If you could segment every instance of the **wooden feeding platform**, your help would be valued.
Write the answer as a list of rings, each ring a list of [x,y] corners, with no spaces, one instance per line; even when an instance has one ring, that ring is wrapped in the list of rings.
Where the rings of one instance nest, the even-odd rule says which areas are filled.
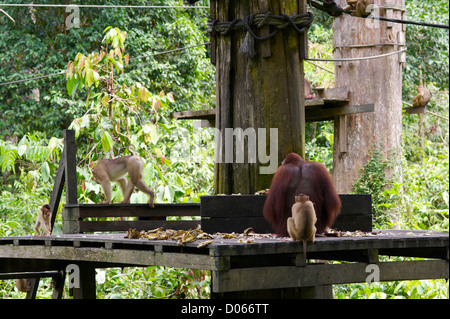
[[[339,195],[342,203],[341,211],[332,228],[355,233],[342,233],[345,237],[317,237],[315,243],[309,243],[305,252],[300,242],[293,242],[288,238],[278,238],[270,234],[271,228],[262,215],[266,195],[251,195],[203,196],[200,203],[170,204],[155,204],[154,209],[145,204],[77,204],[76,157],[75,132],[66,130],[64,134],[65,145],[50,201],[51,209],[58,207],[63,188],[66,184],[66,204],[63,208],[62,219],[63,234],[43,236],[0,237],[0,279],[31,278],[31,291],[27,293],[27,298],[35,298],[40,278],[51,276],[54,280],[54,298],[62,298],[66,272],[73,276],[72,269],[78,269],[77,277],[79,285],[72,287],[74,298],[96,298],[95,268],[135,266],[159,266],[211,270],[211,298],[332,298],[332,284],[365,282],[370,274],[366,272],[369,264],[375,265],[379,272],[379,281],[449,278],[449,233],[438,232],[387,230],[372,232],[371,195]],[[381,261],[379,256],[400,256],[426,258],[424,260],[404,261]],[[166,235],[164,239],[148,231],[163,227]],[[178,234],[180,230],[195,236],[169,237],[167,233]],[[141,229],[147,232],[147,238],[141,238]],[[343,262],[338,264],[329,264],[323,260]],[[52,225],[57,211],[52,211]],[[199,224],[202,232],[210,234],[200,236]],[[130,227],[137,230],[127,234]],[[253,228],[254,233],[246,231],[249,227]],[[247,235],[235,235],[245,231]]]
[[[287,238],[252,238],[253,243],[242,243],[237,239],[216,239],[206,247],[198,248],[198,242],[188,243],[181,246],[172,240],[124,239],[125,233],[105,234],[74,234],[54,235],[46,237],[26,237],[0,238],[0,273],[24,271],[65,270],[68,264],[80,264],[82,284],[77,296],[81,298],[95,298],[95,281],[92,282],[96,268],[135,266],[161,266],[210,270],[212,274],[212,297],[276,297],[331,298],[331,284],[365,282],[368,275],[366,268],[368,264],[376,264],[380,270],[380,281],[428,279],[433,278],[448,278],[448,234],[439,232],[382,230],[375,235],[364,237],[318,237],[315,242],[308,244],[307,257],[313,259],[351,261],[351,263],[332,264],[322,263],[307,263],[301,243],[291,241]],[[431,258],[430,260],[383,262],[378,259],[380,255]]]
[[[43,277],[42,272],[64,272],[68,265],[77,265],[80,270],[80,287],[73,289],[75,298],[95,298],[95,268],[135,266],[159,266],[210,270],[211,274],[211,298],[283,298],[331,298],[331,284],[365,282],[368,275],[366,268],[370,263],[379,267],[380,281],[448,278],[449,238],[448,233],[432,231],[384,230],[371,232],[371,215],[366,213],[370,207],[370,195],[340,195],[343,205],[340,219],[334,225],[343,230],[356,230],[361,226],[365,232],[352,233],[347,237],[317,237],[315,243],[308,243],[306,257],[301,242],[293,242],[288,238],[279,238],[266,233],[268,225],[261,216],[266,195],[240,195],[234,196],[204,196],[199,204],[156,204],[153,209],[146,205],[65,205],[63,215],[64,234],[44,237],[25,236],[0,238],[0,279],[12,278],[10,273],[33,272]],[[150,240],[146,238],[133,239],[125,238],[128,228],[148,230],[160,227],[176,229],[192,229],[199,225],[212,236],[181,244],[175,240]],[[381,261],[378,256],[404,256],[425,258],[424,260],[404,261]],[[227,239],[215,232],[241,232],[248,227],[254,227],[255,233],[234,235]],[[95,221],[91,219],[107,217],[124,217],[131,220]],[[344,262],[339,264],[324,263],[323,260]],[[196,220],[182,220],[188,216],[195,216]]]

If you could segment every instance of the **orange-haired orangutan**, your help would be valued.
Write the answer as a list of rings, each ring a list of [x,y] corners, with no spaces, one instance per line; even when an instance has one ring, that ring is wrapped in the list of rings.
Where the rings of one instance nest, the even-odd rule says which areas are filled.
[[[290,152],[277,170],[272,181],[268,196],[265,203],[263,211],[265,219],[271,223],[273,230],[277,235],[285,237],[289,236],[287,229],[287,220],[291,215],[291,210],[294,203],[296,194],[304,194],[309,196],[310,201],[314,203],[314,207],[317,217],[317,221],[315,225],[317,229],[317,234],[324,234],[332,224],[340,212],[341,206],[340,198],[337,194],[330,176],[325,166],[321,163],[304,161],[298,154]]]

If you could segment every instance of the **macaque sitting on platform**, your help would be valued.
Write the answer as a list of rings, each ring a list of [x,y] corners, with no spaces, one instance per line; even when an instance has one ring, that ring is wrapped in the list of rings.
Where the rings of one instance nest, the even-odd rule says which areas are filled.
[[[39,235],[48,236],[51,234],[51,209],[49,205],[48,204],[44,204],[40,209],[38,213],[36,222],[35,226],[36,236],[41,236]],[[42,235],[40,231],[40,230],[42,229]]]
[[[295,196],[295,202],[292,208],[292,217],[287,218],[287,228],[289,235],[293,241],[303,241],[303,252],[306,257],[306,241],[314,242],[315,240],[316,229],[315,224],[317,219],[313,203],[309,199],[309,195],[300,194],[297,196]]]
[[[312,89],[312,87],[309,81],[305,78],[304,79],[304,85],[305,99],[315,99],[315,95]]]
[[[116,182],[120,185],[124,199],[120,203],[129,203],[131,196],[136,186],[140,190],[148,195],[149,199],[148,203],[150,207],[154,207],[153,201],[154,201],[155,192],[150,189],[142,180],[144,164],[143,159],[130,150],[133,155],[130,155],[113,159],[104,159],[98,162],[98,164],[91,170],[96,181],[100,183],[106,196],[106,201],[101,203],[111,203],[112,197],[112,191],[111,182]],[[131,179],[127,180],[126,175],[127,173]]]
[[[421,85],[420,84],[417,88],[418,93],[413,99],[413,106],[416,107],[424,107],[427,105],[431,98],[431,94],[430,94],[429,90]]]
[[[370,15],[372,8],[373,10],[374,0],[347,0],[348,6],[344,7],[344,10],[347,10],[352,11],[352,16],[361,17],[366,17]]]

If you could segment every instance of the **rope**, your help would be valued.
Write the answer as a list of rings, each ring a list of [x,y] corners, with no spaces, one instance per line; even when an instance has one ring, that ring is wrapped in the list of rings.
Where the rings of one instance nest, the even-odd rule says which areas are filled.
[[[134,58],[130,58],[130,61],[146,58],[148,57],[160,55],[174,52],[181,51],[200,46],[207,45],[210,43],[208,41],[207,43],[197,44],[199,45],[194,45],[182,48],[159,52],[143,56],[136,57]],[[46,75],[28,78],[26,79],[16,80],[8,82],[0,83],[0,86],[4,86],[19,83],[35,80],[47,78],[65,74],[65,71],[62,72]]]
[[[92,8],[116,8],[137,9],[209,9],[209,6],[149,6],[127,5],[94,5],[72,4],[38,4],[30,3],[28,4],[0,4],[0,6],[11,7],[69,7]]]
[[[273,15],[269,12],[262,14],[251,14],[243,19],[236,19],[230,22],[222,22],[215,20],[208,19],[207,28],[207,33],[214,35],[218,34],[227,35],[232,31],[237,30],[244,30],[249,31],[254,38],[261,41],[272,37],[281,29],[285,28],[289,25],[293,26],[297,33],[301,33],[305,31],[305,28],[309,27],[313,21],[313,16],[311,12],[308,12],[304,14],[295,14],[291,17],[287,15],[283,15],[279,16]],[[276,28],[272,33],[264,37],[259,37],[250,29],[255,26],[259,29],[265,25],[272,26]]]
[[[308,2],[311,6],[316,8],[327,13],[332,16],[337,17],[344,13],[351,14],[352,12],[348,10],[343,9],[343,8],[336,4],[334,0],[316,0],[314,1],[310,0]],[[370,15],[365,17],[360,17],[363,18],[373,19],[395,23],[406,24],[424,26],[431,27],[449,29],[449,25],[438,24],[419,22],[404,20],[395,19],[382,17],[375,17]],[[320,1],[322,4],[315,2],[316,1]],[[379,7],[382,8],[382,6]]]
[[[339,16],[343,14],[341,13],[352,13],[349,11],[345,10],[334,2],[334,0],[321,0],[322,4],[312,1],[307,2],[312,6],[320,10],[325,12],[334,17],[338,17]]]
[[[210,36],[223,35],[228,35],[231,31],[240,30],[246,31],[246,35],[238,53],[240,53],[252,58],[257,54],[254,48],[254,40],[261,41],[267,40],[275,36],[278,32],[280,30],[290,26],[299,34],[305,32],[313,22],[313,15],[310,11],[303,14],[294,14],[292,17],[285,14],[278,16],[267,12],[263,14],[251,14],[242,19],[236,19],[232,21],[224,22],[216,20],[208,19],[207,26],[207,31]],[[258,36],[253,30],[254,26],[259,29],[266,25],[274,27],[274,30],[266,36]]]
[[[449,29],[450,27],[449,25],[437,24],[427,23],[421,22],[417,22],[405,20],[401,20],[389,18],[382,17],[368,16],[367,19],[373,19],[378,20],[391,22],[395,23],[406,24],[424,26],[438,28]]]
[[[59,75],[62,75],[66,73],[64,72],[58,72],[60,73],[56,73],[42,76],[35,77],[19,80],[12,81],[3,83],[0,83],[0,86],[2,86],[19,83],[28,81],[33,80],[35,80],[47,78]]]
[[[0,9],[0,13],[2,13],[8,17],[14,24],[16,23],[14,19],[6,12],[4,10]]]
[[[208,42],[200,44],[199,44],[186,47],[182,48],[178,48],[176,49],[159,52],[143,56],[132,58],[128,59],[131,61],[139,59],[141,59],[154,56],[181,51],[196,47],[208,45],[210,43]]]
[[[396,51],[391,52],[384,54],[377,55],[373,56],[356,58],[352,58],[332,59],[326,59],[312,58],[308,58],[304,60],[314,61],[318,61],[335,62],[347,62],[365,60],[375,59],[392,55],[400,53],[407,51],[407,48],[403,48],[403,49]]]

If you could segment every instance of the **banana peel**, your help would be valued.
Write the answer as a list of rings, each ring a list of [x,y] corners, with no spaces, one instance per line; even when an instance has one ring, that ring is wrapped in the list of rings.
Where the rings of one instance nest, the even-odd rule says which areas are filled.
[[[214,242],[215,239],[238,239],[238,242],[243,243],[255,243],[254,237],[261,236],[260,238],[264,238],[265,234],[257,234],[254,232],[252,227],[247,228],[242,234],[236,233],[216,233],[212,235],[202,231],[199,224],[196,229],[182,230],[165,229],[161,227],[147,231],[138,231],[135,229],[129,229],[124,238],[135,239],[143,238],[154,241],[157,240],[171,240],[176,241],[178,245],[182,245],[194,242],[199,241],[197,248],[202,248],[207,246]]]

